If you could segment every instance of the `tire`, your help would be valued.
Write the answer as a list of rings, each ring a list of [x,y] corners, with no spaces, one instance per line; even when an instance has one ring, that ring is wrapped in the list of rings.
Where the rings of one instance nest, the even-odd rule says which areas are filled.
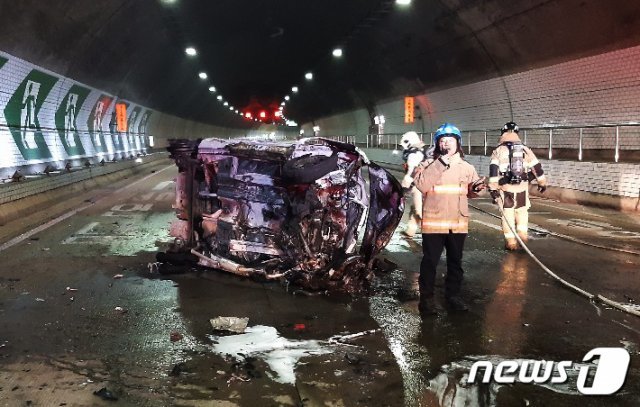
[[[283,178],[294,183],[311,183],[332,171],[337,170],[338,154],[335,153],[330,156],[316,155],[307,155],[295,158],[288,161],[284,164],[282,170]]]

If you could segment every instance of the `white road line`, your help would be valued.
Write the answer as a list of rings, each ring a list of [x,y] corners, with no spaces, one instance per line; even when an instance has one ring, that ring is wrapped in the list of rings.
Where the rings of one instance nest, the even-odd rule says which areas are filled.
[[[0,252],[5,250],[19,243],[20,243],[34,235],[45,230],[86,209],[104,200],[129,188],[154,176],[161,172],[171,168],[175,168],[175,165],[170,165],[164,168],[146,176],[103,197],[91,203],[83,205],[48,222],[20,235],[17,237],[8,241],[0,246]]]
[[[76,240],[84,235],[88,234],[88,232],[92,231],[96,226],[100,225],[100,222],[91,222],[73,234],[73,235],[62,241],[62,244],[70,244],[76,241]]]
[[[591,216],[601,218],[607,218],[607,216],[598,214],[590,213],[583,211],[576,210],[564,207],[562,207],[540,202],[540,200],[533,200],[532,204],[534,205],[538,205],[550,207],[558,210],[571,212],[578,213],[582,215]]]
[[[495,230],[502,231],[502,227],[497,225],[482,221],[475,219],[471,219],[471,221],[488,227]]]

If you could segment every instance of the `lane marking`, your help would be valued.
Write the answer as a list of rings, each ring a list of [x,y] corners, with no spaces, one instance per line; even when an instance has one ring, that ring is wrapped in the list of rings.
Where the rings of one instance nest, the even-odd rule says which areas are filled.
[[[0,252],[5,250],[19,243],[20,243],[36,234],[45,230],[94,205],[108,198],[111,198],[113,194],[118,194],[132,187],[137,184],[146,180],[170,168],[176,168],[173,164],[146,176],[113,192],[109,193],[93,202],[81,206],[71,211],[57,217],[44,224],[39,226],[12,239],[1,245],[0,246]]]
[[[558,210],[572,212],[587,216],[591,216],[601,218],[607,218],[607,216],[603,215],[596,214],[583,211],[576,210],[568,208],[561,207],[553,205],[547,203],[543,203],[538,200],[533,200],[532,204],[550,207]]]
[[[502,232],[502,227],[497,225],[482,221],[475,219],[471,219],[471,221],[485,226],[498,231]]]
[[[76,240],[84,235],[86,235],[90,232],[97,226],[101,223],[99,222],[91,222],[79,230],[74,233],[75,234],[67,238],[62,241],[62,244],[69,244],[76,241]]]
[[[156,191],[161,190],[169,186],[170,185],[174,184],[174,181],[164,181],[159,183],[151,190]]]

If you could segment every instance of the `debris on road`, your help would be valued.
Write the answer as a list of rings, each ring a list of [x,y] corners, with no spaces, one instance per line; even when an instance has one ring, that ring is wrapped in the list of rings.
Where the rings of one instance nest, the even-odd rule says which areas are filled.
[[[335,335],[329,338],[328,341],[329,343],[334,344],[356,346],[349,343],[348,341],[359,338],[364,336],[374,334],[381,330],[379,329],[372,329],[352,334],[342,335]]]
[[[105,400],[112,401],[117,401],[118,399],[119,398],[114,395],[114,393],[105,387],[104,387],[97,391],[94,391],[93,394]]]
[[[113,279],[121,279],[125,276],[122,274],[117,274],[113,276]]]
[[[212,327],[215,331],[226,331],[234,333],[244,333],[248,324],[249,318],[225,317],[220,316],[210,320]]]
[[[171,342],[175,342],[179,341],[183,339],[183,335],[180,333],[176,331],[172,331],[170,334],[170,338]]]

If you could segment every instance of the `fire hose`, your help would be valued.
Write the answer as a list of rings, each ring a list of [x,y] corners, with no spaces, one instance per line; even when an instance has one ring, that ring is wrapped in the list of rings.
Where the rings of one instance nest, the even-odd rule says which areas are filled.
[[[521,246],[534,261],[552,278],[564,286],[576,292],[592,301],[598,300],[603,303],[630,314],[640,317],[640,311],[633,309],[626,305],[616,301],[607,298],[599,294],[593,294],[578,287],[561,278],[540,261],[531,251],[516,232],[515,227],[508,220],[505,215],[501,204],[498,201],[498,207],[502,216],[506,221],[509,228],[514,235]],[[473,206],[472,207],[482,212],[489,213]],[[502,198],[501,196],[497,198],[502,202]]]

